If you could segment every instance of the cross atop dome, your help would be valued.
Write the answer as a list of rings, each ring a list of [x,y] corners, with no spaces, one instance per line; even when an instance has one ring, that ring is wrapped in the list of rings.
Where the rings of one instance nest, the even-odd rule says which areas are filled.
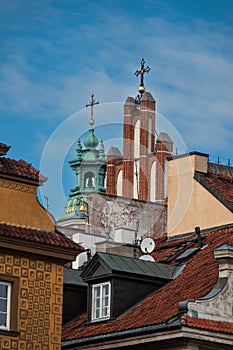
[[[141,61],[140,65],[141,63],[141,68],[140,70],[136,70],[136,72],[134,73],[137,77],[139,74],[141,78],[140,83],[140,85],[138,89],[138,91],[141,95],[142,97],[142,95],[145,91],[144,82],[144,76],[145,72],[147,73],[149,72],[151,68],[148,65],[146,68],[144,67],[145,63],[145,61],[143,57]]]
[[[91,114],[91,117],[89,121],[89,124],[92,126],[94,123],[93,114],[94,116],[94,106],[100,103],[98,102],[100,101],[96,101],[94,98],[94,93],[93,95],[92,93],[91,98],[89,102],[91,103],[87,104],[86,103],[86,107],[90,107],[91,111],[90,116]]]

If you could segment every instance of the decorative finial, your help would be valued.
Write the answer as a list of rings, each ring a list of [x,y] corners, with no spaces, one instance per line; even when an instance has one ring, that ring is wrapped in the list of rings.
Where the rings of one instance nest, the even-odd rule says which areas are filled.
[[[149,72],[151,68],[148,66],[145,68],[144,69],[145,62],[143,57],[141,61],[140,65],[141,63],[141,68],[140,70],[136,70],[136,72],[134,73],[136,76],[140,75],[141,77],[140,85],[138,89],[138,91],[141,95],[142,97],[142,95],[145,91],[144,82],[144,73],[147,72],[147,73]]]
[[[87,106],[85,107],[90,107],[91,111],[91,117],[89,121],[89,124],[92,126],[94,123],[93,114],[94,116],[94,106],[100,103],[98,102],[100,101],[96,101],[94,98],[94,94],[92,94],[91,97],[90,103],[85,105]]]

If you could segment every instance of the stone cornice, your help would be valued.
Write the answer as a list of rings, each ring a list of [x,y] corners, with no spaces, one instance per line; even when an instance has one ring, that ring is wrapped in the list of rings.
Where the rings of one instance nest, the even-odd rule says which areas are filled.
[[[13,181],[10,179],[0,179],[0,187],[2,187],[16,190],[18,191],[31,193],[36,194],[37,190],[37,187],[34,185],[26,184],[19,182]]]

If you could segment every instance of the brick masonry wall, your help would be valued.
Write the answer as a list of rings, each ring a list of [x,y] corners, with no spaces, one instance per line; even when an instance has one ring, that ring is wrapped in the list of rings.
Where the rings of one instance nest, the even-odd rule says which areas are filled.
[[[166,158],[171,157],[172,155],[173,144],[171,143],[163,142],[160,141],[156,142],[156,153],[157,161],[156,176],[157,180],[156,185],[156,199],[160,201],[165,199],[164,198],[164,178],[165,162]]]
[[[165,159],[172,155],[172,147],[170,143],[156,142],[156,154],[155,151],[155,136],[154,132],[155,128],[155,117],[156,103],[150,94],[143,99],[141,101],[140,107],[137,105],[132,97],[128,97],[124,106],[123,156],[123,162],[114,167],[108,161],[107,174],[107,193],[115,195],[117,192],[117,178],[119,169],[123,169],[123,174],[122,195],[131,199],[134,195],[134,131],[137,120],[140,120],[140,160],[139,179],[139,199],[146,201],[150,199],[151,173],[151,168],[153,161],[156,161],[156,175],[154,181],[156,182],[155,186],[156,190],[156,200],[160,202],[164,200],[164,169]],[[151,149],[148,151],[149,125],[149,121],[151,118]]]

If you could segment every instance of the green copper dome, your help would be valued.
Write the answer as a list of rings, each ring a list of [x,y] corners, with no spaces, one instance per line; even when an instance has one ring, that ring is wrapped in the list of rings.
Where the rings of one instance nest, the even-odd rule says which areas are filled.
[[[89,133],[87,137],[84,140],[84,144],[86,148],[86,149],[91,150],[89,149],[94,149],[98,146],[99,142],[97,138],[94,134],[94,129],[90,128],[92,129],[89,129]]]

